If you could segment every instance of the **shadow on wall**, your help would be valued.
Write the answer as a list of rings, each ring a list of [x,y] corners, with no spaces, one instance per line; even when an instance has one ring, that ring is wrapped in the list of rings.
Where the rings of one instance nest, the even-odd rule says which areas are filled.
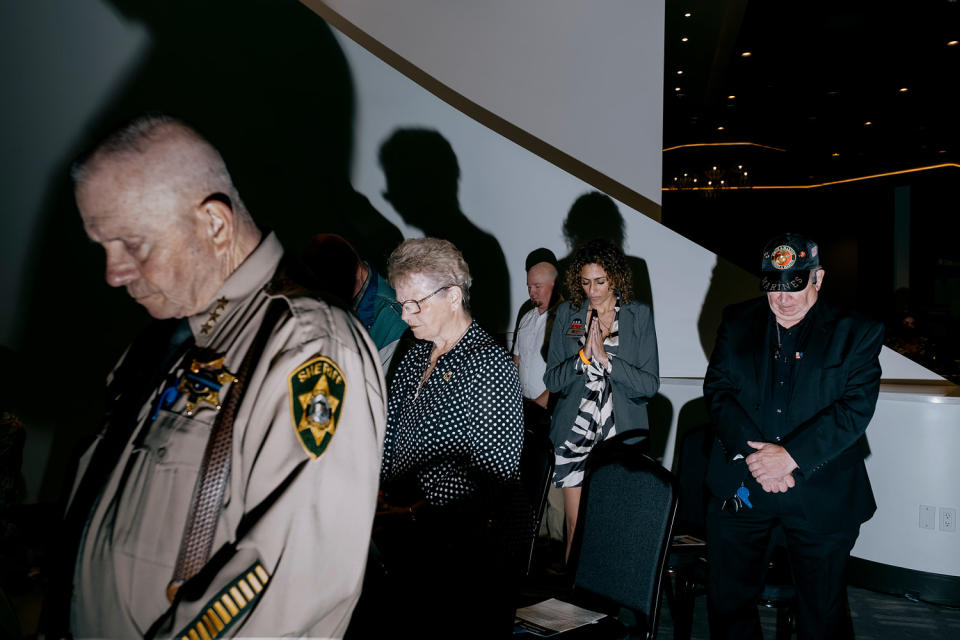
[[[753,275],[736,265],[718,256],[704,300],[698,320],[698,331],[702,348],[707,360],[709,360],[714,346],[723,311],[727,306],[763,295],[759,285],[759,277]]]
[[[697,535],[704,535],[705,508],[707,497],[704,481],[710,450],[714,436],[705,398],[700,396],[685,403],[680,409],[678,416],[673,460],[665,461],[681,479],[681,501],[677,517],[686,530]],[[713,351],[724,310],[727,306],[763,295],[759,285],[759,278],[718,255],[698,319],[698,332],[702,349],[708,361]]]
[[[558,261],[554,295],[561,295],[565,298],[569,298],[569,293],[566,289],[566,273],[576,249],[593,239],[603,238],[615,243],[622,251],[625,237],[625,224],[616,204],[609,196],[596,191],[583,194],[577,198],[569,211],[562,228],[570,253]],[[625,255],[627,263],[631,270],[634,299],[648,304],[653,312],[653,300],[648,268],[644,259],[635,256]],[[520,319],[534,307],[532,300],[526,299],[520,307],[516,315],[515,326],[519,327]]]
[[[684,466],[684,443],[690,434],[706,431],[707,444],[704,448],[703,455],[705,459],[709,454],[709,446],[712,442],[713,434],[705,398],[701,396],[688,401],[681,407],[677,420],[676,445],[674,449],[674,459],[670,461],[672,470],[678,470]],[[707,460],[703,460],[704,466]]]
[[[559,274],[558,279],[561,283],[565,282],[565,275],[573,256],[580,247],[591,240],[599,238],[608,239],[623,251],[625,240],[625,225],[624,220],[615,202],[608,196],[600,192],[594,191],[579,196],[574,202],[564,222],[562,231],[570,252],[567,256],[559,260]],[[627,263],[632,272],[633,299],[646,303],[654,311],[650,279],[646,261],[639,257],[626,255]],[[569,298],[569,293],[564,290],[564,296]]]
[[[419,229],[427,236],[445,239],[454,244],[462,253],[469,267],[473,282],[470,291],[470,305],[473,316],[482,327],[502,342],[508,327],[510,309],[509,276],[503,251],[496,238],[473,224],[460,209],[458,190],[460,174],[457,158],[449,142],[438,131],[422,128],[402,128],[394,131],[381,145],[379,159],[386,181],[386,191],[383,195],[406,223]]]
[[[661,460],[664,455],[671,427],[674,410],[671,401],[660,392],[649,399],[647,406],[649,425],[648,455]]]
[[[163,111],[191,123],[219,148],[250,211],[261,226],[274,229],[291,252],[298,253],[314,233],[324,231],[342,234],[369,260],[378,266],[403,236],[349,185],[354,109],[353,85],[346,60],[327,23],[295,0],[252,0],[240,3],[218,0],[199,3],[183,0],[112,0],[113,7],[128,19],[144,23],[151,34],[150,48],[129,78],[72,147],[78,153],[122,121],[145,111]],[[86,240],[76,209],[67,171],[72,158],[64,158],[47,189],[47,198],[38,216],[37,237],[31,252],[30,279],[23,288],[19,329],[23,359],[44,368],[36,397],[47,398],[56,390],[57,403],[25,400],[33,412],[49,412],[41,418],[57,428],[49,469],[63,469],[76,441],[98,428],[105,376],[133,336],[146,324],[147,315],[120,290],[110,290],[103,281],[103,251]],[[49,473],[41,490],[41,501],[57,494],[62,478]]]
[[[681,531],[701,537],[706,537],[705,519],[709,492],[705,484],[706,472],[714,439],[714,435],[706,413],[705,401],[702,397],[687,402],[681,409],[678,419],[678,435],[672,469],[679,479],[680,493],[676,518],[678,527]]]

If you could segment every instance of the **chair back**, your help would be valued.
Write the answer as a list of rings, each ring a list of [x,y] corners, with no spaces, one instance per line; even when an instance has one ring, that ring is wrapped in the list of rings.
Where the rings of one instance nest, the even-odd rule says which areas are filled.
[[[547,500],[548,494],[552,481],[555,459],[553,446],[549,438],[545,434],[527,430],[521,454],[520,467],[521,482],[528,502],[532,510],[533,520],[528,549],[526,554],[524,571],[528,576],[531,566],[535,540],[539,531]]]
[[[678,491],[676,478],[656,461],[643,453],[645,443],[627,431],[596,445],[588,458],[573,548],[575,560],[574,588],[631,610],[637,615],[638,626],[646,628],[648,638],[655,635],[663,577],[676,513]]]
[[[706,529],[706,512],[708,493],[705,483],[713,431],[710,425],[700,425],[688,431],[680,438],[678,446],[679,454],[675,471],[679,485],[679,493],[676,529],[678,534],[685,533],[704,538]]]

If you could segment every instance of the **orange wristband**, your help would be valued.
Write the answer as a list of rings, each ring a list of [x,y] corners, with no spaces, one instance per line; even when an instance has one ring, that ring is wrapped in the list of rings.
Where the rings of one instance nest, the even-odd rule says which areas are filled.
[[[584,350],[581,348],[579,351],[579,356],[584,365],[591,365],[591,360],[587,359],[584,353]]]

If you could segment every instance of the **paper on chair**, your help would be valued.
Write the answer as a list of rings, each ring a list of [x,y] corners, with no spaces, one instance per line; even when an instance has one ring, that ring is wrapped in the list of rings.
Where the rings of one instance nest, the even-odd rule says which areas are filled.
[[[552,598],[530,606],[517,609],[516,617],[521,626],[539,635],[551,635],[596,622],[606,616],[606,614],[596,612],[556,599]]]

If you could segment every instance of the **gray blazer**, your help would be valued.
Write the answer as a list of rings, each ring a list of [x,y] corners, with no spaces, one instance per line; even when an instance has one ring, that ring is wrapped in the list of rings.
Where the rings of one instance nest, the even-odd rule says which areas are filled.
[[[610,359],[612,367],[610,378],[612,384],[614,420],[618,432],[634,429],[649,429],[646,403],[659,389],[659,366],[657,344],[653,318],[649,305],[633,301],[619,308],[619,346],[616,356]],[[567,335],[573,320],[578,319],[586,326],[586,303],[579,310],[572,310],[569,302],[563,302],[559,307],[550,340],[544,383],[551,394],[556,396],[557,402],[552,418],[551,439],[556,447],[562,444],[573,424],[583,394],[586,376],[577,369],[580,347],[579,338]]]

